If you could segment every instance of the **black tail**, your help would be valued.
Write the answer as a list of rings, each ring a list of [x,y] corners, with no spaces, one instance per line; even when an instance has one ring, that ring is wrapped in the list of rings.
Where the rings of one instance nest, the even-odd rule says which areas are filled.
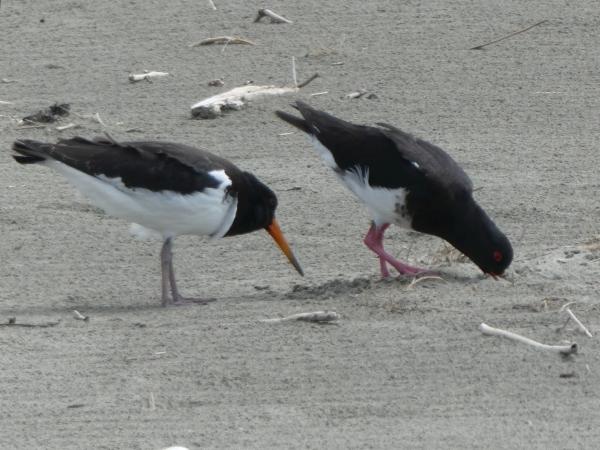
[[[40,142],[31,140],[21,140],[13,142],[12,150],[20,154],[11,156],[20,164],[32,164],[44,161],[49,157],[48,152],[50,144]]]

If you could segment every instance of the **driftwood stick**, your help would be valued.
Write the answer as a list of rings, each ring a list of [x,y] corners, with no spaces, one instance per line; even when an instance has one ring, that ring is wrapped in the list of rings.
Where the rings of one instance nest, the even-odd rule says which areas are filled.
[[[292,24],[292,21],[268,9],[259,9],[258,14],[254,21],[255,23],[260,21],[263,17],[269,17],[272,24],[273,23],[283,23]]]
[[[481,45],[470,48],[469,50],[480,50],[487,46],[504,40],[525,32],[529,30],[546,22],[547,22],[547,20],[543,20],[541,21],[536,23],[526,28],[522,29],[500,38],[486,43]]]
[[[152,78],[156,78],[165,77],[171,74],[167,72],[153,71],[146,71],[141,74],[137,74],[131,73],[128,77],[129,81],[133,83],[146,80],[150,82]]]
[[[213,10],[217,10],[216,6],[213,1],[214,0],[208,0],[209,5],[209,7],[210,5]]]
[[[252,85],[240,86],[227,91],[204,99],[196,103],[191,106],[191,113],[193,117],[198,117],[204,119],[216,118],[222,115],[224,111],[231,110],[241,110],[248,101],[252,101],[265,96],[282,95],[296,93],[300,89],[316,78],[319,74],[315,74],[308,80],[296,86]]]
[[[550,351],[566,355],[577,353],[578,347],[576,343],[568,345],[547,345],[509,331],[504,330],[492,327],[484,323],[479,324],[479,329],[484,335],[505,337],[509,339],[529,345],[540,350]]]
[[[284,317],[280,318],[265,319],[260,321],[267,323],[277,323],[291,321],[302,321],[322,323],[337,321],[341,317],[336,312],[330,311],[314,311],[316,312],[299,313]]]
[[[209,45],[228,45],[233,44],[252,45],[256,45],[255,43],[249,40],[242,38],[230,36],[217,36],[219,37],[208,38],[198,42],[190,45],[190,47],[204,46]]]

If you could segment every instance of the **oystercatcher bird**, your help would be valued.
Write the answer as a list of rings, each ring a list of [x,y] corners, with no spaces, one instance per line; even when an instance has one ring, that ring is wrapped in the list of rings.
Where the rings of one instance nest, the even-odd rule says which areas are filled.
[[[302,269],[285,239],[274,216],[277,205],[276,195],[252,174],[241,170],[229,161],[194,147],[170,142],[117,142],[109,137],[90,140],[80,137],[60,141],[56,144],[25,140],[16,141],[13,145],[14,159],[21,164],[37,163],[53,168],[63,175],[93,203],[109,214],[136,223],[138,229],[160,233],[164,241],[161,253],[162,287],[162,305],[203,302],[197,299],[185,299],[179,292],[175,279],[172,258],[172,247],[175,236],[186,234],[204,235],[214,238],[237,235],[263,229],[269,233],[297,271],[302,275]]]
[[[320,156],[352,193],[367,206],[373,220],[363,243],[379,257],[381,276],[389,277],[388,263],[401,274],[415,275],[427,270],[408,265],[394,258],[384,250],[383,239],[385,230],[392,224],[445,239],[472,260],[482,271],[495,277],[502,274],[512,261],[513,253],[510,242],[472,197],[473,189],[470,179],[456,162],[440,148],[388,124],[378,123],[378,127],[353,124],[313,108],[300,100],[291,105],[301,113],[300,117],[281,111],[276,112],[277,116],[307,134]]]

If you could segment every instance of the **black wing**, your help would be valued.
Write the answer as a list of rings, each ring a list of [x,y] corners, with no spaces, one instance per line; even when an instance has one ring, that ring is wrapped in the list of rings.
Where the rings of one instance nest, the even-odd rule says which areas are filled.
[[[284,120],[302,130],[317,137],[322,144],[329,149],[341,170],[348,170],[358,165],[369,169],[369,185],[389,188],[408,187],[430,183],[436,184],[445,191],[463,190],[472,191],[472,185],[468,177],[455,161],[441,149],[425,141],[416,138],[396,128],[381,123],[382,128],[354,124],[337,118],[327,113],[316,110],[299,100],[293,106],[301,112],[302,119],[277,110],[277,115]]]
[[[71,139],[61,140],[55,144],[44,143],[28,140],[16,141],[12,149],[21,155],[14,155],[17,161],[23,163],[34,163],[50,158],[54,159],[92,176],[104,175],[109,178],[120,178],[125,186],[132,188],[142,188],[154,191],[168,190],[184,194],[188,194],[208,188],[217,188],[221,182],[209,174],[212,170],[224,170],[233,181],[240,176],[241,171],[229,161],[202,150],[186,145],[167,142],[128,142],[118,143],[113,140],[98,138],[92,140],[76,137]]]

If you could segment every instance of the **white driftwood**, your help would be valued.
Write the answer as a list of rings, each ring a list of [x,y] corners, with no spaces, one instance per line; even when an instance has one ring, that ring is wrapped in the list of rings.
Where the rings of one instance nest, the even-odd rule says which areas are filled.
[[[15,103],[8,101],[4,101],[0,100],[0,104],[3,105],[11,105]]]
[[[295,87],[280,87],[272,85],[267,85],[259,86],[249,85],[234,88],[226,92],[209,97],[196,103],[191,106],[191,112],[193,117],[205,118],[215,118],[222,115],[225,110],[238,110],[242,109],[246,102],[254,100],[265,96],[282,95],[294,93],[298,92],[299,88]]]
[[[569,302],[561,307],[560,311],[565,311],[573,321],[574,321],[581,331],[589,337],[593,337],[592,333],[586,328],[583,324],[575,315],[568,306],[576,302]]]
[[[135,74],[131,73],[128,77],[129,81],[133,83],[141,81],[151,81],[152,78],[158,78],[165,77],[171,74],[167,72],[153,71],[146,71],[141,74]]]
[[[230,36],[217,36],[219,37],[208,38],[198,42],[190,45],[190,47],[204,46],[209,45],[229,45],[233,44],[252,45],[256,45],[255,43],[249,40],[242,38]]]
[[[568,345],[547,345],[509,331],[504,330],[492,327],[484,323],[479,324],[479,329],[484,335],[505,337],[509,339],[529,345],[540,350],[550,351],[566,355],[577,353],[578,347],[576,343]]]
[[[292,24],[292,21],[268,9],[259,9],[258,14],[254,22],[258,22],[265,17],[269,17],[271,23],[283,23]]]
[[[284,317],[280,318],[265,319],[260,321],[267,323],[277,323],[291,321],[323,322],[332,322],[337,320],[341,317],[336,312],[330,311],[314,311],[316,312],[299,313]]]
[[[213,1],[214,0],[208,0],[209,5],[210,5],[213,10],[217,10],[217,8]]]

